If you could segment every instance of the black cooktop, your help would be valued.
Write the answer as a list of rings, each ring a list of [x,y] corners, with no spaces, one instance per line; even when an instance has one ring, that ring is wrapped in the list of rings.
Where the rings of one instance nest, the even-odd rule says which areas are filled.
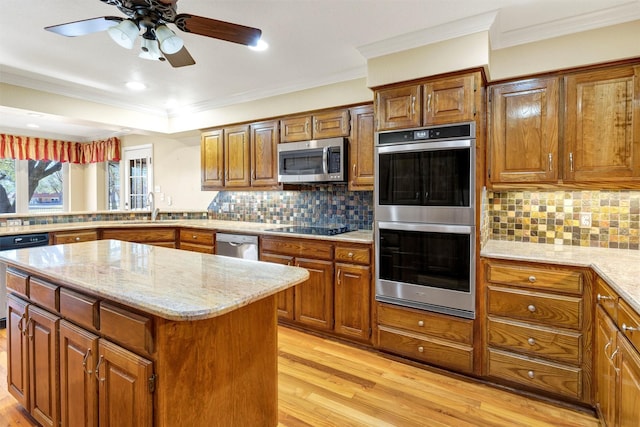
[[[352,231],[348,226],[325,227],[313,226],[289,226],[287,227],[265,230],[268,231],[301,234],[318,235],[330,236]]]

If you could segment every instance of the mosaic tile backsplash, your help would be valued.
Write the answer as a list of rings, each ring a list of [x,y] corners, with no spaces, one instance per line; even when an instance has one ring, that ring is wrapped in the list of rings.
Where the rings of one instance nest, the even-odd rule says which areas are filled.
[[[309,226],[327,226],[346,225],[352,229],[371,230],[373,225],[373,191],[348,191],[347,185],[324,185],[322,186],[311,186],[300,191],[276,191],[219,192],[209,205],[209,215],[210,219],[245,221],[262,223],[285,224]]]
[[[484,217],[489,220],[488,231],[490,239],[525,242],[639,250],[640,246],[640,191],[623,190],[621,191],[523,191],[487,192]],[[580,218],[583,213],[591,214],[591,227],[581,227]]]

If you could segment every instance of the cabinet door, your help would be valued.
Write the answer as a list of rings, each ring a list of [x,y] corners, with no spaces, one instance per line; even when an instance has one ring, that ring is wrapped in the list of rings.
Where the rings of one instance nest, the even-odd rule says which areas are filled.
[[[374,178],[374,134],[375,130],[374,121],[373,106],[371,105],[352,109],[353,127],[353,135],[350,141],[349,159],[351,163],[351,167],[349,183],[349,191],[356,191],[373,190]]]
[[[371,283],[371,269],[367,266],[361,266],[349,264],[336,264],[335,291],[335,332],[352,337],[365,340],[370,339],[370,313],[371,299],[370,295]]]
[[[453,123],[471,121],[475,120],[475,88],[476,90],[475,74],[471,74],[462,76],[440,79],[429,82],[424,85],[424,125],[432,125]]]
[[[565,165],[565,179],[571,181],[640,181],[640,65],[615,68],[566,76],[566,88]]]
[[[605,426],[612,426],[616,425],[616,400],[615,393],[617,381],[617,370],[615,364],[615,359],[611,357],[616,350],[617,346],[616,338],[617,332],[616,326],[603,309],[598,305],[596,312],[595,357],[595,403],[601,417],[605,422]]]
[[[28,341],[26,335],[26,329],[27,317],[26,319],[27,306],[26,302],[12,295],[7,295],[7,302],[7,380],[8,390],[23,408],[29,408],[29,390],[28,351]]]
[[[347,137],[350,133],[350,113],[348,109],[341,109],[343,110],[338,110],[315,114],[312,118],[313,122],[313,138],[317,139],[337,137]]]
[[[312,116],[303,116],[301,117],[285,118],[280,121],[280,142],[290,142],[303,141],[312,139]]]
[[[60,318],[33,305],[28,308],[29,369],[30,413],[41,425],[54,427],[59,425],[59,396],[58,355],[58,342],[57,335],[58,325]]]
[[[558,180],[558,154],[559,82],[558,78],[528,80],[493,86],[490,95],[489,128],[490,160],[490,179],[494,183],[554,182]]]
[[[278,187],[277,152],[277,145],[279,142],[278,121],[277,120],[266,122],[251,124],[251,183],[252,187]]]
[[[203,133],[201,137],[201,186],[203,190],[222,187],[224,184],[224,149],[223,130],[219,129]]]
[[[248,126],[239,126],[232,128],[226,128],[224,132],[224,137],[225,176],[225,187],[249,187],[251,183],[250,178],[250,152],[249,139],[250,135]]]
[[[619,394],[618,398],[619,408],[619,427],[638,427],[640,420],[640,356],[636,350],[628,343],[621,333],[618,337],[619,353]]]
[[[380,90],[376,92],[376,113],[377,123],[376,130],[378,131],[419,127],[421,124],[421,85],[412,85],[400,87]]]
[[[331,330],[333,326],[333,263],[330,261],[324,261],[298,258],[295,265],[309,270],[310,278],[300,285],[295,286],[294,291],[295,302],[294,307],[296,321],[320,329]]]
[[[277,314],[279,318],[290,320],[294,320],[294,288],[292,287],[280,292],[276,295]],[[293,265],[294,258],[290,256],[267,253],[261,253],[260,260],[262,261],[287,265]]]
[[[153,404],[151,384],[153,384],[153,371],[152,362],[126,350],[108,341],[99,339],[99,357],[96,372],[99,388],[99,426],[104,427],[119,427],[124,426],[151,427],[153,423]]]
[[[61,418],[62,426],[69,427],[98,427],[98,400],[97,381],[93,371],[97,363],[98,347],[98,337],[64,320],[60,324],[59,334],[60,350],[60,384]]]

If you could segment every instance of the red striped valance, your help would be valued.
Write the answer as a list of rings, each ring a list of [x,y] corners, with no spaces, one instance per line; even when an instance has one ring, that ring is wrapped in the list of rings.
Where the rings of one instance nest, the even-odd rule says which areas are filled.
[[[120,140],[115,137],[103,140],[85,143],[55,140],[41,138],[0,134],[0,158],[7,158],[21,160],[55,160],[55,161],[81,164],[120,160]]]

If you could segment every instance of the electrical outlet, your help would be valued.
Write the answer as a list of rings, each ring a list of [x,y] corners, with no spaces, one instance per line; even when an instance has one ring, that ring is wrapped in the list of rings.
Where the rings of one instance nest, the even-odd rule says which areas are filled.
[[[580,227],[583,228],[590,228],[591,226],[591,213],[581,213],[580,216]]]

